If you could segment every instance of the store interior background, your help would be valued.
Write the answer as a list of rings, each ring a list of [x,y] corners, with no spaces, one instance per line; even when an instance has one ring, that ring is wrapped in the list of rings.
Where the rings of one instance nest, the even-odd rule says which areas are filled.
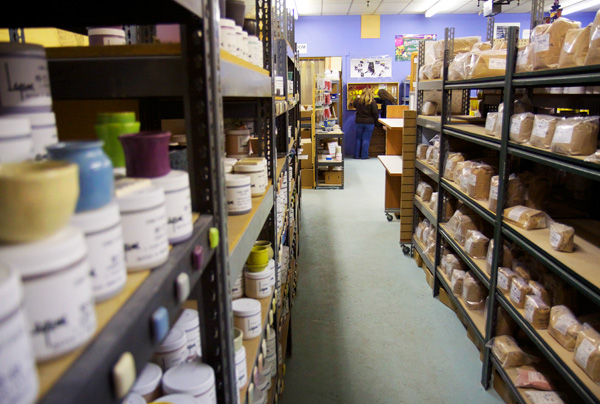
[[[300,44],[307,44],[307,53],[298,55],[302,57],[318,57],[337,56],[342,57],[342,78],[344,86],[343,119],[343,129],[345,136],[344,154],[351,157],[354,152],[355,126],[355,111],[348,111],[346,105],[346,84],[365,82],[394,82],[401,83],[410,72],[410,61],[394,61],[395,35],[420,34],[436,34],[438,39],[443,39],[446,27],[455,27],[455,37],[480,36],[485,39],[487,19],[479,14],[438,14],[428,19],[423,14],[407,14],[403,15],[380,15],[380,37],[375,39],[361,39],[361,15],[311,16],[300,16],[296,22],[295,28],[296,42]],[[389,55],[392,59],[392,78],[350,78],[350,60],[354,58],[362,58]],[[519,23],[522,30],[530,28],[530,13],[503,13],[495,16],[495,23]],[[592,22],[596,12],[572,13],[565,17],[575,21],[580,21],[584,27]],[[310,105],[312,100],[301,99],[302,105]]]

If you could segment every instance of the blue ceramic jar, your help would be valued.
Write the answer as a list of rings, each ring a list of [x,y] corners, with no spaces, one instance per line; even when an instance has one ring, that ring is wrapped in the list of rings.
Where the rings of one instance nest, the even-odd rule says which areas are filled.
[[[107,205],[113,199],[114,187],[113,168],[110,160],[104,152],[102,148],[103,144],[101,141],[73,141],[59,143],[47,147],[49,158],[53,160],[67,160],[78,165],[79,169],[79,178],[80,192],[76,208],[76,212],[80,212],[100,208]]]

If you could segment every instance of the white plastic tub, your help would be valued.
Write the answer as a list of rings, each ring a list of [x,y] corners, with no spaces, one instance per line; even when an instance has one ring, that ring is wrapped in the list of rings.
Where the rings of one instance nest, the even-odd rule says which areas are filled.
[[[244,272],[245,286],[245,293],[248,297],[257,299],[266,298],[272,295],[274,284],[274,275],[273,266],[268,265],[262,272],[254,272],[246,271]]]
[[[28,119],[24,117],[14,117],[10,118],[2,117],[0,120],[0,164],[5,163],[22,162],[33,158],[33,151],[34,149],[30,123]]]
[[[7,118],[25,118],[30,121],[33,146],[33,154],[36,159],[44,158],[47,154],[46,147],[54,144],[58,142],[55,113],[51,112],[42,112],[40,113],[35,113],[13,114],[5,116]]]
[[[154,362],[159,365],[162,369],[166,371],[171,368],[183,364],[187,359],[187,352],[188,354],[186,343],[187,341],[185,332],[181,328],[173,327],[169,332],[166,338],[161,343],[156,350],[154,356]]]
[[[168,394],[186,394],[195,397],[197,404],[216,404],[215,376],[213,370],[209,365],[198,362],[193,362],[177,366],[168,370],[163,377],[162,383],[164,392]]]
[[[98,46],[121,45],[126,45],[125,32],[123,29],[111,28],[94,28],[92,29],[88,29],[89,42],[90,46]]]
[[[167,216],[167,229],[169,242],[173,244],[181,242],[191,237],[193,230],[190,187],[188,172],[176,170],[172,170],[165,176],[152,179],[153,184],[163,188],[165,193]]]
[[[226,199],[229,215],[237,215],[249,213],[252,209],[251,179],[248,175],[232,174],[225,174],[226,186]]]
[[[251,182],[251,192],[252,196],[259,196],[265,194],[268,183],[268,175],[266,159],[262,158],[250,158],[246,159],[243,159],[237,162],[234,167],[234,173],[243,174],[250,176]]]
[[[261,334],[262,329],[261,306],[260,302],[257,300],[249,298],[243,298],[232,301],[232,306],[234,317],[234,327],[239,328],[244,334],[244,340],[256,338]]]
[[[161,381],[163,373],[161,367],[151,362],[146,364],[146,365],[136,380],[131,392],[141,395],[146,402],[151,402],[153,401],[162,395],[161,386]]]
[[[201,357],[201,342],[200,335],[199,314],[197,310],[187,308],[184,309],[175,323],[174,327],[180,328],[186,333],[187,361],[191,361],[198,357]]]

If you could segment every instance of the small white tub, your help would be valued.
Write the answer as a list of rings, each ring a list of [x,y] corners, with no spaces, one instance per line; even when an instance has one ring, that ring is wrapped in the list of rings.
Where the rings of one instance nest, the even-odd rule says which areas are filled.
[[[30,123],[28,119],[24,117],[16,117],[10,118],[0,117],[0,163],[8,163],[21,162],[32,159],[34,155],[33,151],[34,149]]]
[[[249,175],[251,180],[251,192],[252,196],[259,196],[265,193],[268,183],[268,172],[266,159],[262,158],[250,158],[246,159],[243,159],[237,162],[234,167],[234,173]]]
[[[236,46],[235,39],[236,41],[235,25],[235,21],[231,19],[220,19],[220,47],[226,51],[230,53],[235,55],[236,51]]]
[[[146,365],[136,380],[134,385],[131,391],[142,396],[145,402],[151,402],[153,401],[162,395],[161,386],[161,381],[163,373],[161,367],[151,362],[146,364]]]
[[[168,370],[163,377],[162,383],[164,392],[170,394],[186,394],[195,397],[197,404],[216,404],[215,376],[213,370],[209,365],[199,362],[193,362],[177,366]]]
[[[244,333],[244,340],[256,338],[261,335],[262,328],[261,305],[259,301],[251,298],[243,298],[232,301],[232,306],[234,317],[234,327],[239,328]]]
[[[201,340],[200,335],[199,314],[197,310],[187,308],[184,309],[175,323],[174,327],[180,328],[186,333],[187,361],[191,361],[198,357],[201,357]]]
[[[126,43],[125,31],[123,29],[111,28],[93,28],[88,30],[89,42],[90,46],[98,46],[121,45],[125,45]]]
[[[188,172],[183,171],[173,170],[165,176],[152,179],[152,183],[163,188],[165,193],[168,226],[167,227],[169,242],[173,244],[181,242],[190,238],[193,231],[193,227],[189,178]]]
[[[251,179],[248,175],[232,174],[225,174],[226,186],[226,201],[229,215],[239,215],[249,213],[252,209]]]
[[[263,271],[257,272],[244,271],[245,285],[245,293],[247,297],[258,299],[270,297],[273,291],[274,283],[274,275],[273,266],[268,265]]]
[[[47,157],[47,152],[46,147],[54,144],[58,142],[55,113],[51,112],[42,112],[40,113],[10,114],[4,117],[9,118],[26,118],[30,121],[33,146],[33,156],[38,160]]]
[[[181,328],[173,327],[169,332],[166,337],[157,348],[154,355],[154,362],[159,365],[162,369],[166,371],[171,368],[183,364],[187,359],[187,348],[186,343],[187,341],[185,333]]]

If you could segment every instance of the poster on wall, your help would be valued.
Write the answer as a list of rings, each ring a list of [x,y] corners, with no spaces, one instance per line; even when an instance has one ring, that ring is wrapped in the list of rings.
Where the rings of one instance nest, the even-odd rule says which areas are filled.
[[[395,61],[410,61],[412,53],[418,52],[419,42],[425,40],[437,40],[437,34],[424,34],[420,35],[395,35]]]
[[[351,78],[377,78],[392,77],[392,62],[391,57],[387,56],[380,56],[382,57],[360,58],[351,59],[350,64],[350,74]]]
[[[519,28],[520,28],[520,23],[495,23],[494,26],[494,39],[507,39],[508,35],[508,29],[513,26]]]

